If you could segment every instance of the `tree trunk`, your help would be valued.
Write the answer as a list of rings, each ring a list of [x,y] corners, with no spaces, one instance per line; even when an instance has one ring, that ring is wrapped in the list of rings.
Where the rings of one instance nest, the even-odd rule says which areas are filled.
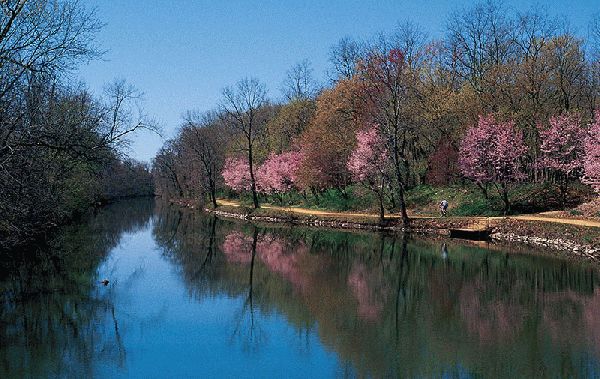
[[[378,192],[379,204],[379,215],[380,223],[383,224],[385,220],[384,199],[385,194],[384,187],[384,182],[383,179],[380,188]]]
[[[483,185],[483,184],[477,182],[476,184],[481,190],[485,199],[487,200],[489,197],[489,195],[487,189],[487,185]]]
[[[383,195],[380,195],[379,200],[379,215],[380,223],[383,224],[385,220],[384,208],[383,201]]]
[[[397,192],[398,196],[398,200],[400,207],[401,216],[403,225],[406,226],[409,224],[410,220],[407,214],[406,205],[404,197],[404,192],[405,192],[403,180],[400,167],[400,162],[396,161],[395,164],[395,169],[398,186]]]
[[[404,186],[405,184],[403,180],[401,169],[401,158],[400,149],[398,145],[398,139],[397,132],[394,139],[393,148],[393,157],[396,180],[398,185],[397,193],[398,195],[398,202],[399,202],[402,221],[403,226],[408,226],[410,220],[407,214],[405,201],[404,194],[405,190]]]
[[[251,189],[253,200],[253,205],[255,209],[259,208],[259,202],[256,188],[256,184],[255,179],[253,167],[253,152],[252,145],[251,141],[249,141],[248,148],[248,159],[249,167],[251,182]]]
[[[216,194],[214,189],[212,189],[210,194],[211,198],[211,201],[214,209],[216,209],[218,205],[217,204],[216,198]]]
[[[510,211],[511,206],[508,195],[508,190],[507,185],[503,184],[498,187],[498,190],[504,204],[504,214],[506,217]]]
[[[563,210],[566,209],[567,194],[568,184],[568,178],[565,174],[564,180],[561,181],[560,189],[561,193],[561,206]]]
[[[216,194],[216,186],[214,180],[210,179],[209,181],[210,193],[211,201],[214,209],[218,208],[217,207]]]

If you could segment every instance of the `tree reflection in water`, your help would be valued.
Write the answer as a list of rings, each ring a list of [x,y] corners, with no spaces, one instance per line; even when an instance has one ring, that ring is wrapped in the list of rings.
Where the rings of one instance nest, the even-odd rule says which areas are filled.
[[[599,377],[600,337],[598,271],[593,267],[541,256],[524,255],[505,250],[489,250],[445,240],[424,240],[404,235],[349,232],[234,222],[160,203],[134,202],[105,208],[86,223],[68,228],[46,244],[25,252],[2,255],[0,278],[2,302],[0,306],[0,377],[94,376],[99,373],[128,374],[130,366],[151,371],[165,352],[161,339],[173,349],[191,350],[203,358],[213,352],[197,348],[204,343],[233,355],[226,365],[247,358],[265,365],[279,358],[271,347],[276,346],[290,359],[317,354],[316,362],[334,362],[336,375],[374,377],[432,377],[449,376],[530,377],[534,376]],[[99,284],[98,270],[109,272],[113,266],[115,280],[107,288]],[[160,362],[165,367],[180,357],[173,353]],[[212,320],[213,305],[227,317]],[[195,357],[190,354],[184,363],[197,368]],[[135,234],[139,239],[122,239],[123,233]],[[149,245],[135,245],[144,240]]]
[[[24,250],[1,254],[0,271],[0,342],[0,377],[94,377],[94,368],[97,362],[109,362],[117,366],[124,366],[126,357],[125,348],[119,332],[118,316],[112,301],[110,287],[100,286],[96,270],[110,250],[118,244],[123,233],[136,231],[146,228],[153,212],[153,202],[148,200],[134,200],[126,202],[127,212],[122,214],[123,204],[103,208],[85,222],[77,225],[62,228],[51,240]]]
[[[441,242],[413,239],[400,235],[382,235],[318,230],[309,228],[255,225],[221,220],[185,211],[182,217],[174,216],[179,210],[169,209],[161,217],[165,220],[181,219],[176,225],[157,222],[154,231],[158,242],[173,234],[173,242],[163,245],[165,254],[178,263],[190,293],[199,299],[226,294],[229,298],[242,298],[242,309],[236,313],[232,334],[248,351],[256,351],[272,337],[261,322],[271,314],[281,315],[297,329],[298,343],[309,333],[317,333],[322,344],[336,352],[341,362],[340,371],[360,376],[426,376],[484,374],[494,376],[535,376],[541,372],[558,373],[562,376],[584,376],[598,372],[600,325],[594,316],[600,308],[597,270],[586,265],[567,263],[552,258],[489,250],[447,241]]]

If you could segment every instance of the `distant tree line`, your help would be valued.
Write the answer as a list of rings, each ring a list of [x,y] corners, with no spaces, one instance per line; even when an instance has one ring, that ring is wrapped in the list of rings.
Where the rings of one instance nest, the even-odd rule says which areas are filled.
[[[497,191],[504,203],[506,212],[510,211],[509,189],[516,182],[549,182],[560,186],[564,193],[569,182],[582,181],[600,188],[599,118],[593,114],[600,105],[600,16],[591,19],[589,33],[585,39],[573,33],[565,21],[549,16],[543,9],[533,8],[525,12],[513,12],[492,0],[455,11],[448,16],[444,38],[436,40],[429,37],[414,23],[399,24],[396,29],[367,41],[345,37],[331,48],[330,84],[321,87],[316,84],[310,64],[305,60],[288,71],[282,90],[284,101],[269,101],[265,86],[257,79],[247,78],[224,90],[218,107],[207,115],[188,117],[179,134],[165,145],[154,160],[153,169],[157,190],[162,196],[215,201],[215,192],[251,193],[254,206],[258,208],[260,196],[282,196],[292,190],[315,198],[333,189],[344,195],[349,185],[362,184],[377,195],[381,217],[385,207],[398,210],[407,223],[405,191],[423,183],[438,185],[470,180],[477,184],[487,196],[489,190]]]
[[[72,85],[68,75],[77,64],[98,57],[101,53],[95,43],[95,36],[101,25],[94,13],[86,10],[75,0],[10,0],[0,2],[1,19],[0,24],[0,248],[8,248],[35,237],[45,230],[70,219],[96,202],[118,197],[154,193],[149,167],[125,157],[124,150],[128,135],[138,129],[153,127],[144,114],[138,111],[139,92],[123,81],[117,81],[107,86],[103,98],[95,98],[81,85]]]

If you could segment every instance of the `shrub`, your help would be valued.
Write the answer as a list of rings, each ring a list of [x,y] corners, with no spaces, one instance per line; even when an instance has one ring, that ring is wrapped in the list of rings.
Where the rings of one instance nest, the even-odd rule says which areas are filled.
[[[458,204],[455,208],[449,210],[449,214],[452,216],[498,216],[502,214],[502,206],[499,202],[488,199],[481,198],[470,202]]]

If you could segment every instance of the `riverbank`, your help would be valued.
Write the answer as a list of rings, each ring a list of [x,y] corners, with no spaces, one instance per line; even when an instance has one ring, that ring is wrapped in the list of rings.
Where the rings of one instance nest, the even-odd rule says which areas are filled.
[[[452,230],[484,231],[492,241],[506,243],[519,243],[550,250],[568,257],[600,262],[600,222],[593,220],[555,218],[538,214],[503,217],[436,217],[412,215],[409,227],[404,227],[398,214],[390,214],[382,224],[376,214],[335,212],[302,208],[288,208],[266,205],[258,209],[247,208],[232,200],[219,200],[219,207],[215,209],[210,208],[204,209],[221,217],[245,220],[256,222],[281,223],[339,229],[371,230],[378,231],[382,230],[441,236],[450,236]],[[179,204],[193,207],[188,204]]]

